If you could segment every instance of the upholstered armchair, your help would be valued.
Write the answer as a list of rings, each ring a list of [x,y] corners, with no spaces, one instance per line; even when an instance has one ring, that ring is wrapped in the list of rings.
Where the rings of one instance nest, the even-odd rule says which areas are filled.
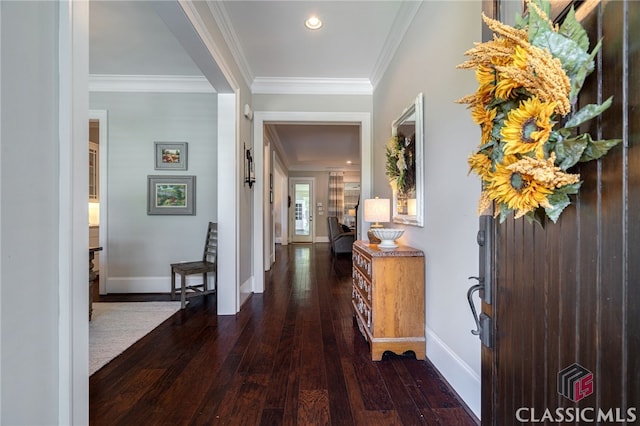
[[[329,237],[332,251],[334,255],[342,253],[352,253],[352,246],[355,240],[355,232],[344,226],[339,223],[337,217],[333,216],[328,216]]]

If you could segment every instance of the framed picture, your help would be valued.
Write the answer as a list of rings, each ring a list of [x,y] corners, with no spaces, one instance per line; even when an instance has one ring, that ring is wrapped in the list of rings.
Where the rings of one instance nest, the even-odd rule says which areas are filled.
[[[196,180],[196,176],[166,176],[148,175],[148,215],[195,215],[195,197],[196,191],[195,186]]]
[[[188,142],[154,142],[155,152],[155,170],[187,170]]]

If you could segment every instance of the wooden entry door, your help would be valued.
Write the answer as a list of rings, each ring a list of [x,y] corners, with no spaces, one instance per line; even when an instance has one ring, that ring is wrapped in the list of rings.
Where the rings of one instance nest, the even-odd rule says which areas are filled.
[[[548,223],[545,227],[509,218],[503,224],[493,223],[490,266],[491,300],[483,303],[482,310],[492,334],[491,346],[482,348],[482,425],[501,425],[544,423],[583,424],[587,423],[630,424],[640,420],[640,1],[595,1],[576,2],[576,10],[593,44],[602,36],[603,46],[596,70],[587,80],[579,101],[583,104],[597,102],[614,95],[613,106],[599,119],[588,124],[591,135],[603,138],[623,138],[623,142],[598,161],[580,164],[579,171],[584,182],[578,196],[556,224]],[[554,18],[561,14],[557,3]]]

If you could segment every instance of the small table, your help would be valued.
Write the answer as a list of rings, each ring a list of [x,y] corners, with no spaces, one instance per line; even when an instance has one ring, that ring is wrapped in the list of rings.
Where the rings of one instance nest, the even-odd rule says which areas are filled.
[[[94,266],[95,253],[103,250],[103,247],[90,247],[89,250],[89,321],[91,321],[92,315],[93,290],[93,284],[97,277],[97,273],[93,270]]]

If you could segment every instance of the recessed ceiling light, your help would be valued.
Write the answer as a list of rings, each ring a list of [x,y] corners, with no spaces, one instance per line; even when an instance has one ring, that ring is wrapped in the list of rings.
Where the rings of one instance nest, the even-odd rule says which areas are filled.
[[[322,22],[319,18],[315,16],[310,16],[305,22],[305,26],[309,29],[314,30],[318,29],[322,26]]]
[[[352,162],[353,161],[349,160],[345,162],[348,164],[352,164]]]

